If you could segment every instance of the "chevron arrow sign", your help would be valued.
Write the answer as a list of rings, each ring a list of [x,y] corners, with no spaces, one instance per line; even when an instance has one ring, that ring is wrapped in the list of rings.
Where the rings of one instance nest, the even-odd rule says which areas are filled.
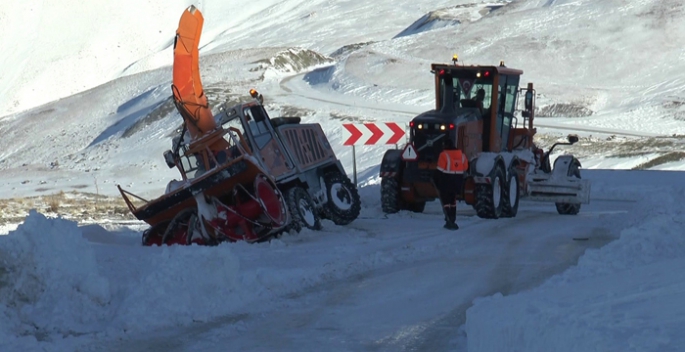
[[[349,124],[343,124],[343,145],[347,146],[360,145],[370,145],[393,144],[398,144],[405,135],[405,129],[400,124],[393,122],[381,122],[379,123]]]

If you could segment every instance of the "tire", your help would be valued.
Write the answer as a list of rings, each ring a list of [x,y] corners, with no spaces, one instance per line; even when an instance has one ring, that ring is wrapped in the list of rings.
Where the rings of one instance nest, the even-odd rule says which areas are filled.
[[[338,171],[333,171],[325,174],[324,179],[327,201],[324,206],[324,211],[326,218],[330,219],[337,225],[346,225],[352,222],[358,217],[361,210],[361,201],[356,187],[347,176],[342,174]]]
[[[517,215],[519,203],[520,194],[520,187],[519,182],[518,175],[515,170],[511,170],[508,176],[508,180],[503,190],[503,195],[502,199],[503,207],[501,217],[514,217]]]
[[[560,215],[577,215],[579,212],[581,207],[581,203],[555,203],[557,211]],[[567,175],[575,177],[581,179],[579,164],[575,159],[569,167]]]
[[[319,230],[322,228],[320,218],[317,213],[315,205],[306,190],[299,186],[295,186],[287,190],[287,205],[291,215],[291,221],[290,228],[296,232],[300,232],[303,227],[313,230]]]
[[[503,192],[505,176],[501,167],[497,166],[492,177],[492,184],[478,184],[476,188],[476,202],[474,206],[478,216],[481,218],[492,219],[496,219],[502,216],[503,204]]]
[[[394,178],[387,178],[382,178],[381,185],[381,203],[382,211],[387,214],[391,214],[396,213],[401,209],[400,188],[398,180]]]

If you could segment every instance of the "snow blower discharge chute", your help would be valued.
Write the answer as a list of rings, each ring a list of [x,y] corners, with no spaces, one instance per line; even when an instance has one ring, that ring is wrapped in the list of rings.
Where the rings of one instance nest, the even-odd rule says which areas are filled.
[[[200,78],[198,45],[203,24],[203,15],[192,5],[182,13],[176,35],[174,49],[173,78],[172,92],[176,107],[184,121],[182,134],[173,140],[173,149],[165,152],[164,157],[168,167],[177,167],[183,180],[170,182],[164,195],[150,202],[117,186],[133,215],[151,225],[143,234],[143,245],[200,244],[211,245],[226,241],[236,241],[243,240],[253,242],[265,239],[285,229],[290,221],[285,200],[274,180],[258,162],[240,130],[232,127],[224,128],[217,124],[205,96]],[[133,202],[144,202],[139,207]]]

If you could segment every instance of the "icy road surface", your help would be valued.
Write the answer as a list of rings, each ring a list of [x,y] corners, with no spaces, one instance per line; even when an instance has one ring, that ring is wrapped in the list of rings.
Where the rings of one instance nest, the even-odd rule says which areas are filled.
[[[475,298],[500,293],[507,295],[531,288],[574,264],[587,248],[599,247],[614,239],[617,233],[611,226],[621,222],[634,204],[629,201],[595,201],[576,216],[558,216],[553,205],[523,202],[516,219],[485,220],[475,217],[473,211],[463,206],[459,218],[460,230],[456,232],[443,231],[437,203],[429,204],[426,214],[399,213],[384,219],[359,219],[345,229],[326,222],[326,230],[285,237],[272,243],[252,246],[235,245],[233,251],[240,259],[242,276],[273,281],[266,289],[273,291],[273,299],[254,302],[229,314],[193,323],[189,326],[145,332],[129,340],[110,345],[109,351],[223,351],[227,350],[256,351],[313,351],[322,348],[333,351],[424,351],[465,350],[465,334],[459,329],[465,322],[465,312]],[[235,300],[230,293],[208,292],[211,298],[193,297],[198,300]],[[82,350],[95,351],[104,347],[101,342]],[[309,276],[323,270],[322,277],[314,279]],[[295,286],[310,279],[313,284]]]

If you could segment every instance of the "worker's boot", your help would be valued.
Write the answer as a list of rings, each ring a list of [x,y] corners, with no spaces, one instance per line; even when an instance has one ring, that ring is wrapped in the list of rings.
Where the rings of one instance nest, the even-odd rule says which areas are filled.
[[[444,226],[444,228],[451,230],[455,230],[459,229],[459,227],[456,223],[456,207],[446,207],[448,208],[444,208],[446,216],[446,222]]]

